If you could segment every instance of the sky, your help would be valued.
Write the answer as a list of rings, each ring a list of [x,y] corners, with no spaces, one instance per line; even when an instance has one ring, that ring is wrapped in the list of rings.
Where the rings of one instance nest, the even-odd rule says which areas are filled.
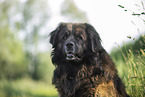
[[[142,5],[141,1],[145,4],[145,0],[75,0],[74,1],[78,8],[86,13],[90,24],[94,26],[99,34],[102,40],[102,44],[105,49],[109,52],[110,52],[112,48],[117,47],[123,44],[123,42],[133,41],[133,37],[137,39],[141,34],[145,34],[145,24],[142,19],[144,19],[145,21],[145,15],[140,16],[140,18],[137,16],[131,16],[132,12],[139,13],[144,12],[145,10],[144,6]],[[49,0],[48,3],[50,7],[51,13],[52,14],[51,18],[49,22],[49,30],[50,32],[54,30],[58,25],[61,22],[78,22],[76,21],[71,21],[61,16],[60,12],[61,6],[64,0]],[[125,7],[126,8],[122,8],[117,5],[120,5]],[[131,39],[127,38],[127,36],[131,36],[132,37]],[[126,10],[128,11],[123,11]]]

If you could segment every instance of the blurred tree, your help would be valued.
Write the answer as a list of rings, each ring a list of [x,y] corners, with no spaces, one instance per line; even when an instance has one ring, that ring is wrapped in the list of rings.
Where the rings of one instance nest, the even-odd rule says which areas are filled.
[[[41,38],[44,37],[41,34],[41,30],[40,32],[41,28],[49,21],[47,21],[49,17],[48,13],[49,13],[48,7],[46,1],[44,0],[39,1],[33,0],[29,0],[25,2],[22,9],[21,8],[23,19],[22,17],[23,22],[20,22],[20,24],[23,29],[21,29],[25,32],[25,36],[26,35],[24,40],[25,46],[25,50],[27,53],[27,59],[29,63],[28,62],[29,66],[29,69],[30,73],[34,79],[40,79],[38,75],[39,75],[38,72],[39,74],[38,68],[40,64],[40,60],[38,48],[40,43],[40,41],[45,40]]]
[[[15,79],[16,78],[21,77],[26,74],[27,70],[27,65],[25,63],[25,57],[21,42],[16,38],[12,32],[10,32],[9,28],[5,27],[6,28],[0,28],[0,78],[11,78]]]
[[[68,18],[68,19],[72,21],[73,20],[75,20],[81,22],[88,22],[88,20],[85,12],[84,12],[78,8],[75,4],[73,0],[65,0],[62,5],[61,12],[61,14]]]
[[[27,71],[27,65],[23,64],[25,63],[25,59],[23,50],[21,42],[14,36],[14,34],[9,27],[10,23],[9,17],[10,18],[9,14],[9,10],[13,4],[10,0],[10,2],[4,1],[0,1],[0,22],[1,20],[0,25],[0,78],[15,78],[23,76]],[[15,71],[16,70],[18,71]]]
[[[34,79],[40,79],[41,76],[38,75],[44,75],[43,78],[46,74],[40,74],[45,72],[42,71],[47,71],[50,69],[48,68],[44,68],[47,70],[38,71],[40,67],[40,62],[42,58],[39,56],[41,52],[38,51],[39,44],[42,43],[39,41],[44,41],[44,37],[41,33],[41,29],[42,31],[44,26],[48,21],[48,19],[50,15],[48,14],[49,12],[47,4],[48,3],[44,0],[39,1],[33,0],[0,0],[0,48],[0,58],[0,76],[11,75],[16,75],[20,74],[17,72],[27,72],[26,69],[28,65],[29,71],[29,72]],[[18,38],[19,34],[22,34],[24,39],[21,42]],[[49,64],[50,63],[46,64],[49,65]]]

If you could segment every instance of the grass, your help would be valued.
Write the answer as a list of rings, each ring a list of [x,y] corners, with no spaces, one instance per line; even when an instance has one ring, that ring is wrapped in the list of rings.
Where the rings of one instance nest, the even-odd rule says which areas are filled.
[[[46,82],[34,81],[30,79],[22,79],[18,80],[12,81],[4,80],[0,80],[0,97],[58,97],[57,94],[56,90],[51,84]]]
[[[144,64],[145,60],[145,51],[141,49],[142,54],[140,55],[134,56],[131,50],[129,50],[128,57],[127,55],[128,59],[126,62],[126,69],[124,66],[124,70],[127,69],[125,70],[129,72],[124,72],[127,74],[124,74],[124,81],[126,84],[127,89],[129,93],[132,97],[144,97],[145,95],[145,62]],[[122,71],[123,73],[123,70]]]
[[[123,56],[124,60],[115,60],[114,58],[115,64],[116,62],[118,72],[123,81],[124,82],[127,89],[127,91],[130,95],[132,97],[145,97],[145,49],[143,50],[144,49],[140,49],[141,54],[135,55],[133,53],[130,49],[127,51],[125,52],[127,52],[126,57],[123,53],[122,51]]]
[[[134,41],[130,43],[125,44],[125,43],[120,47],[119,45],[119,48],[115,49],[112,50],[111,54],[110,54],[116,64],[118,72],[119,75],[125,84],[127,91],[130,95],[132,97],[145,97],[145,35],[142,35],[141,37]]]

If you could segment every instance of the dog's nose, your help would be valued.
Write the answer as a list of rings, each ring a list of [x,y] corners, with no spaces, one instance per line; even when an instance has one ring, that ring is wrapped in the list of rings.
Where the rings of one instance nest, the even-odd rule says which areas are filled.
[[[66,43],[65,48],[66,52],[69,53],[69,52],[74,53],[75,49],[75,45],[74,42],[70,41]]]
[[[66,42],[66,46],[69,50],[70,49],[74,46],[74,43],[72,42],[68,42],[67,44]]]

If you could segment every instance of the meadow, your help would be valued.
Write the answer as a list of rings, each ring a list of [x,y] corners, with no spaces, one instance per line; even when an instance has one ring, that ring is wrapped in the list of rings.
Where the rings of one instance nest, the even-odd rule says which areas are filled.
[[[144,97],[145,95],[145,36],[143,35],[142,37],[137,40],[133,42],[126,44],[124,42],[123,46],[118,46],[118,48],[114,48],[110,54],[116,64],[118,71],[119,76],[121,77],[126,86],[127,92],[133,97]],[[57,91],[51,83],[51,80],[34,80],[28,77],[23,77],[25,78],[15,79],[16,80],[10,79],[0,79],[0,97],[58,97]],[[50,62],[49,66],[50,64],[52,67],[51,71],[52,73],[54,68],[53,66]],[[52,74],[51,72],[50,74]]]
[[[14,80],[1,80],[0,83],[0,97],[58,97],[57,94],[56,90],[52,85],[51,86],[49,82],[35,81],[31,79],[27,78],[23,79]]]

